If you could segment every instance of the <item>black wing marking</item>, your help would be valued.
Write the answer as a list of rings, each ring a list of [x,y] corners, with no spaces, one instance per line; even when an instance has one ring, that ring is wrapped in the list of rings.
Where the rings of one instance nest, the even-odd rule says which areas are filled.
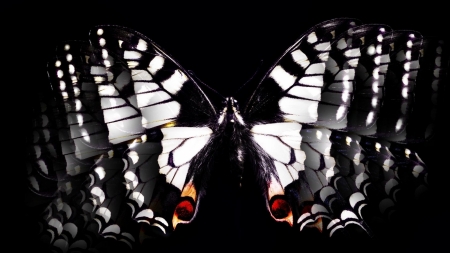
[[[217,119],[215,109],[194,79],[174,60],[152,41],[143,35],[130,29],[113,26],[98,26],[91,33],[91,40],[95,47],[103,54],[104,64],[111,64],[108,57],[112,57],[116,65],[120,63],[120,69],[129,74],[129,92],[135,100],[134,108],[141,114],[141,125],[146,131],[146,137],[152,136],[161,131],[163,137],[160,141],[162,146],[162,153],[158,156],[159,172],[165,176],[167,182],[174,186],[173,191],[179,191],[178,195],[182,198],[175,209],[175,213],[173,218],[163,214],[165,226],[174,227],[179,223],[188,223],[195,217],[200,196],[204,190],[203,182],[193,182],[194,174],[197,179],[203,177],[197,165],[193,165],[192,161],[209,142]],[[148,207],[152,192],[142,193],[133,188],[131,196],[139,206],[139,211]],[[128,168],[125,174],[133,180],[135,173]],[[136,201],[135,195],[146,200],[146,205],[142,205],[142,200]],[[115,66],[112,64],[110,68],[106,67],[107,71]],[[143,154],[137,154],[141,159]],[[159,126],[162,130],[156,130]]]
[[[387,138],[393,141],[403,141],[406,137],[406,131],[404,131],[408,123],[413,106],[414,96],[414,91],[416,84],[416,78],[420,67],[419,64],[420,50],[422,47],[422,37],[419,33],[411,31],[394,31],[390,44],[392,48],[390,54],[390,61],[386,75],[383,103],[380,109],[380,117],[377,121],[377,136]]]
[[[121,180],[120,173],[123,168],[121,164],[121,157],[116,157],[106,164],[107,156],[113,157],[114,151],[108,140],[108,131],[103,119],[97,87],[94,83],[94,76],[90,74],[92,49],[87,43],[71,41],[63,44],[57,48],[57,58],[49,62],[48,72],[53,92],[51,98],[41,97],[41,111],[36,113],[35,144],[35,155],[37,159],[31,161],[32,172],[47,171],[49,181],[40,180],[34,176],[30,177],[31,189],[42,192],[49,185],[56,188],[52,194],[46,193],[47,197],[44,203],[50,203],[43,215],[41,226],[41,240],[51,245],[55,249],[66,250],[70,248],[86,249],[102,241],[104,237],[113,237],[119,240],[134,240],[135,236],[126,232],[126,225],[121,231],[117,224],[123,211],[122,195],[120,190],[124,188]],[[95,235],[89,239],[89,234]]]
[[[348,115],[348,125],[346,129],[362,135],[375,135],[376,131],[376,125],[384,93],[384,83],[390,57],[389,58],[390,46],[389,42],[392,35],[392,29],[386,26],[373,26],[372,29],[368,30],[363,39],[363,43],[361,46],[361,56],[355,74],[355,90],[354,95]]]
[[[168,133],[178,127],[209,129],[214,107],[202,106],[183,112],[183,104],[191,93],[197,98],[190,101],[205,105],[209,102],[201,91],[182,68],[148,39],[143,39],[154,52],[139,45],[141,35],[127,29],[109,37],[125,48],[113,44],[105,56],[101,46],[101,36],[93,32],[94,49],[83,43],[81,48],[70,54],[85,60],[67,60],[67,53],[63,46],[58,54],[64,74],[59,78],[56,65],[48,66],[55,92],[52,98],[42,97],[40,109],[36,111],[33,143],[29,167],[30,189],[41,196],[44,204],[51,202],[42,220],[42,238],[58,251],[95,249],[103,250],[106,245],[128,248],[139,244],[145,238],[154,238],[154,234],[168,232],[173,212],[181,192],[191,189],[177,187],[184,184],[165,184],[165,177],[177,178],[168,172],[161,179],[157,157],[161,151],[160,140],[170,142],[176,139],[177,145],[161,145],[168,157],[191,146],[180,144],[203,135],[177,136]],[[323,234],[334,237],[351,231],[352,223],[360,230],[371,233],[383,219],[396,216],[397,204],[420,194],[427,186],[427,168],[412,148],[378,138],[368,137],[322,128],[325,123],[328,128],[342,129],[344,124],[334,127],[334,123],[342,123],[344,119],[333,119],[342,104],[351,109],[359,108],[329,96],[335,84],[340,82],[339,73],[360,57],[352,55],[365,34],[361,34],[353,33],[355,44],[347,42],[348,51],[341,49],[330,40],[329,56],[337,55],[325,61],[325,74],[308,72],[307,77],[324,76],[320,99],[314,96],[318,111],[316,121],[310,120],[301,123],[283,122],[285,114],[277,103],[283,96],[276,82],[273,88],[264,87],[270,78],[264,79],[247,107],[247,116],[253,130],[254,143],[259,144],[261,153],[250,154],[270,163],[268,177],[272,183],[280,185],[286,197],[269,199],[268,209],[278,218],[284,215],[284,200],[289,200],[296,225],[302,232],[321,230]],[[390,136],[389,140],[404,142],[423,141],[431,136],[438,101],[436,91],[442,87],[448,60],[442,52],[445,48],[440,41],[435,44],[425,40],[421,47],[420,67],[417,77],[414,101],[406,100],[414,108],[400,115],[411,115],[403,135]],[[179,70],[195,84],[189,88],[179,90],[180,95],[164,84],[166,77],[154,73],[149,63],[160,55],[169,65],[166,74],[172,76]],[[142,121],[142,108],[173,102],[181,103],[179,113],[164,117],[154,125]],[[155,79],[159,89],[171,98],[153,104],[145,102],[139,106],[137,95],[156,94],[156,90],[137,92],[133,84],[141,82],[148,86]],[[327,30],[326,23],[341,31],[318,37],[318,44],[330,38],[348,38],[349,34],[346,29],[338,25],[344,19],[322,23],[325,27],[316,27],[317,31]],[[291,125],[303,130],[293,133],[255,131],[272,124]],[[291,158],[284,162],[286,156],[267,151],[267,142],[261,140],[258,135],[271,140],[279,147],[290,150]],[[112,112],[123,107],[129,108],[129,113],[104,123],[98,109]],[[132,127],[119,127],[115,134],[103,139],[106,130],[109,135],[114,123],[133,121]],[[73,88],[81,82],[103,86],[99,97],[89,84],[78,92]],[[319,111],[325,105],[333,105],[336,112],[327,116]],[[133,69],[154,79],[133,78]],[[182,166],[174,166],[171,157],[162,162],[173,167],[168,171],[175,171]],[[59,88],[61,80],[65,81],[68,92],[66,97]],[[405,73],[387,68],[387,75],[400,76]],[[94,142],[90,146],[87,140],[103,134],[102,141]],[[163,128],[164,138],[153,126],[170,123]],[[175,204],[161,205],[167,197],[175,199]],[[70,62],[74,63],[76,82],[72,80]],[[352,57],[339,60],[337,54],[345,56],[349,50]],[[283,68],[289,65],[282,56],[279,62]],[[337,88],[340,98],[345,91],[339,83]],[[78,44],[70,41],[70,50],[76,49]],[[96,127],[80,128],[80,122]],[[398,47],[389,50],[391,59]],[[152,225],[137,226],[136,221]],[[350,25],[355,32],[362,27]],[[124,38],[121,45],[115,36]],[[197,113],[193,122],[190,113]],[[109,99],[117,100],[114,107]],[[177,127],[169,127],[174,120]],[[392,133],[385,130],[376,134]],[[332,69],[334,61],[339,68]],[[115,31],[123,28],[108,27]],[[124,208],[126,202],[132,209]],[[304,74],[295,77],[299,81]],[[117,143],[112,147],[108,142]],[[113,88],[108,94],[108,86]],[[305,122],[316,126],[306,126]]]
[[[449,57],[448,50],[448,45],[441,40],[425,38],[422,44],[419,61],[420,68],[417,74],[416,82],[414,90],[414,99],[410,119],[405,130],[406,138],[397,141],[407,143],[420,143],[431,139],[434,135],[436,125],[440,115],[444,115],[445,111],[443,104],[444,99],[443,92],[445,85],[445,80],[448,80]]]
[[[336,38],[336,42],[331,45],[330,55],[326,64],[326,70],[324,78],[324,84],[320,102],[318,108],[318,121],[314,124],[332,129],[344,130],[348,128],[348,117],[352,117],[348,110],[358,110],[357,106],[350,106],[354,103],[355,93],[360,92],[355,85],[355,81],[358,77],[357,73],[361,67],[363,62],[359,62],[361,57],[364,62],[365,57],[361,51],[364,47],[365,41],[370,41],[375,36],[382,33],[380,30],[386,29],[386,26],[370,24],[364,25],[356,26],[341,34],[340,38]]]
[[[293,225],[299,217],[299,213],[293,213],[292,208],[288,203],[286,193],[290,191],[288,186],[294,182],[300,181],[299,175],[306,175],[311,185],[310,195],[328,184],[328,180],[333,175],[334,159],[330,155],[331,143],[328,139],[330,135],[329,131],[325,129],[308,129],[307,124],[319,124],[317,111],[320,104],[326,108],[326,98],[321,102],[321,93],[330,87],[324,87],[324,77],[331,47],[335,41],[340,41],[344,47],[334,47],[335,51],[342,51],[334,53],[335,58],[347,56],[345,67],[356,67],[359,50],[358,42],[356,45],[358,52],[352,51],[353,43],[348,43],[345,39],[345,35],[350,36],[349,29],[356,26],[355,20],[349,19],[336,19],[319,24],[307,32],[280,58],[263,78],[244,112],[244,120],[252,126],[250,130],[257,151],[250,152],[250,160],[255,159],[254,163],[256,173],[265,184],[260,186],[266,196],[267,207],[274,219],[278,221],[285,221]],[[339,68],[330,63],[327,70],[337,75],[331,78],[341,81],[338,74]],[[282,130],[289,125],[298,126],[289,130]],[[322,121],[330,122],[327,118],[323,116]],[[308,138],[303,140],[303,134]],[[298,123],[307,123],[302,126]],[[263,131],[267,128],[272,131]],[[346,93],[341,89],[340,93]]]
[[[54,117],[55,103],[46,93],[41,93],[36,96],[32,122],[33,127],[32,132],[29,137],[30,141],[30,146],[27,172],[31,190],[37,194],[42,196],[49,197],[55,196],[58,192],[58,176],[64,175],[65,167],[65,160],[59,143],[58,134]]]
[[[405,127],[416,128],[408,121],[416,105],[412,97],[419,69],[419,51],[423,48],[422,38],[419,33],[410,31],[394,31],[386,25],[349,25],[350,20],[340,19],[327,22],[318,25],[304,35],[305,39],[299,41],[286,51],[265,76],[249,102],[244,113],[244,119],[258,128],[270,122],[298,121],[301,125],[301,152],[305,153],[306,159],[297,159],[302,165],[295,176],[287,183],[276,166],[270,170],[271,163],[267,161],[258,165],[262,174],[269,172],[277,176],[265,178],[270,193],[275,180],[282,186],[276,198],[289,201],[290,206],[282,215],[274,216],[272,194],[268,194],[268,208],[276,221],[289,221],[293,220],[302,232],[314,230],[329,236],[359,232],[373,236],[373,227],[377,228],[377,221],[393,217],[392,210],[396,210],[401,198],[411,198],[427,190],[426,167],[410,147],[400,146],[394,142],[412,142],[406,136]],[[277,145],[254,140],[264,150],[258,154],[265,158],[265,151],[275,164],[280,160],[271,149]],[[313,42],[328,43],[326,52],[317,50],[310,56],[302,51],[308,52],[304,45]],[[320,33],[324,27],[341,24],[341,33],[328,37]],[[318,34],[324,37],[308,41],[310,36]],[[309,72],[304,69],[318,70],[320,65],[324,71]],[[307,85],[302,80],[312,80]]]
[[[127,85],[132,86],[127,90],[135,99],[135,108],[142,113],[142,127],[148,129],[175,121],[177,126],[191,126],[207,125],[215,114],[215,110],[198,85],[183,68],[152,41],[141,34],[130,29],[113,26],[98,26],[91,33],[91,43],[98,49],[98,53],[107,54],[101,56],[111,64],[110,57],[129,73]]]
[[[271,68],[263,78],[247,105],[243,113],[247,122],[277,122],[288,120],[311,124],[317,122],[317,107],[320,100],[320,96],[324,82],[323,78],[325,71],[325,66],[331,49],[330,44],[341,32],[349,29],[350,27],[355,26],[357,21],[353,19],[335,19],[317,25],[304,34],[294,45],[289,48]]]

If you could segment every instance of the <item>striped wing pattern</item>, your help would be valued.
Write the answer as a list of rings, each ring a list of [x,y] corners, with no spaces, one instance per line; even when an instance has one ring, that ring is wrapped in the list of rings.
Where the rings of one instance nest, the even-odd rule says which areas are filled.
[[[408,138],[407,126],[413,128],[408,122],[415,108],[423,106],[413,99],[417,76],[425,75],[426,69],[420,69],[419,62],[424,45],[420,33],[412,31],[394,31],[386,25],[358,25],[355,20],[328,21],[318,25],[303,35],[304,39],[294,44],[274,66],[251,98],[263,105],[249,103],[248,118],[260,114],[270,114],[267,104],[273,107],[275,103],[270,104],[264,92],[279,92],[279,97],[275,95],[281,117],[266,118],[267,121],[295,121],[302,124],[300,151],[306,155],[297,177],[283,186],[282,194],[291,196],[291,207],[295,211],[292,215],[300,231],[316,230],[329,236],[352,233],[356,231],[373,236],[373,229],[383,219],[393,219],[397,204],[423,195],[427,188],[427,172],[425,165],[414,151],[400,143],[418,142],[413,138]],[[434,45],[436,53],[429,49],[437,61],[441,62],[442,47]],[[428,99],[437,107],[436,93],[428,92]],[[442,64],[434,65],[436,76],[442,76]],[[257,142],[268,154],[275,145],[268,147]],[[433,88],[428,81],[428,91]],[[433,81],[437,86],[442,81]],[[430,64],[429,58],[425,64]]]
[[[242,115],[254,146],[264,162],[259,170],[267,182],[267,207],[275,222],[287,222],[301,234],[318,233],[326,237],[334,237],[365,234],[372,236],[392,228],[388,221],[402,217],[398,204],[406,203],[425,194],[428,187],[426,165],[410,145],[431,138],[437,115],[441,113],[439,91],[443,85],[449,64],[445,44],[425,39],[416,31],[395,31],[385,25],[363,24],[355,19],[334,19],[317,25],[308,31],[278,59],[262,79]],[[74,252],[93,249],[100,251],[113,241],[123,250],[134,250],[147,239],[166,238],[178,223],[187,223],[197,215],[198,193],[194,182],[200,154],[215,137],[216,110],[194,79],[155,43],[143,35],[126,28],[111,26],[98,26],[91,31],[90,42],[67,42],[57,48],[55,59],[47,65],[52,88],[36,97],[33,115],[33,131],[30,135],[28,171],[31,205],[44,212],[35,218],[39,221],[39,237],[56,252]],[[178,200],[190,197],[195,202],[193,216],[185,219],[173,215]]]
[[[112,26],[96,27],[96,29],[91,35],[91,41],[97,41],[100,49],[108,51],[107,55],[119,62],[125,73],[129,73],[127,83],[130,87],[128,92],[135,102],[133,108],[139,112],[140,117],[133,118],[133,120],[140,120],[139,126],[149,135],[157,132],[156,127],[161,127],[162,141],[161,139],[162,153],[158,156],[159,173],[165,175],[166,181],[180,191],[180,196],[184,197],[186,184],[190,185],[192,178],[188,178],[188,171],[191,175],[196,168],[191,168],[190,162],[205,146],[209,141],[212,131],[207,125],[216,112],[201,90],[185,70],[160,49],[157,45],[144,36],[133,31]],[[151,194],[132,193],[134,199],[137,195],[141,199],[151,198]]]
[[[192,146],[204,145],[208,138],[200,142],[193,136],[178,134],[177,138],[191,139],[176,147],[170,144],[174,137],[169,134],[167,141],[167,131],[178,133],[177,128],[163,128],[165,139],[161,143],[161,131],[147,130],[173,121],[179,116],[181,106],[174,97],[188,78],[166,55],[157,55],[140,70],[138,63],[139,50],[145,51],[146,42],[151,49],[155,50],[149,41],[140,40],[134,45],[132,35],[114,27],[96,28],[92,33],[91,45],[83,42],[68,42],[57,48],[57,58],[49,64],[49,74],[53,89],[53,96],[40,102],[42,109],[36,112],[33,153],[36,159],[31,160],[30,183],[34,192],[56,199],[46,210],[41,225],[41,238],[56,248],[66,251],[70,249],[85,249],[106,243],[105,238],[112,238],[131,248],[138,239],[147,236],[135,224],[146,223],[156,228],[152,233],[163,234],[170,231],[165,207],[157,206],[167,195],[165,181],[179,188],[183,186],[189,161],[195,153],[189,157],[184,156],[184,151],[192,151]],[[171,152],[182,153],[175,160],[165,161],[170,165],[177,164],[178,158],[189,159],[180,166],[175,166],[169,171],[158,165],[158,155],[171,147],[176,149]],[[86,239],[85,235],[95,235],[96,240]],[[77,214],[85,220],[74,222]],[[202,128],[186,127],[190,131]],[[140,63],[145,62],[148,58],[143,57]],[[40,179],[46,172],[50,175]],[[44,182],[50,179],[56,183]]]

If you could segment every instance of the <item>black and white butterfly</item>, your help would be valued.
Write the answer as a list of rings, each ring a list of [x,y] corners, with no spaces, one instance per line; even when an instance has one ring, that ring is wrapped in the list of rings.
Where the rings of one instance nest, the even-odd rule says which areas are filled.
[[[235,97],[222,97],[185,69],[149,38],[130,29],[116,26],[98,26],[91,30],[89,42],[67,42],[58,47],[55,60],[49,62],[49,75],[53,93],[43,93],[36,108],[29,176],[31,191],[52,202],[45,210],[41,220],[40,238],[56,251],[67,251],[94,248],[100,249],[113,240],[119,248],[136,249],[149,242],[158,244],[170,235],[189,243],[201,238],[208,240],[223,236],[231,236],[238,226],[243,238],[247,231],[255,232],[263,239],[271,239],[280,231],[296,231],[281,234],[290,237],[299,236],[300,240],[319,237],[355,238],[362,235],[387,237],[392,225],[384,221],[392,219],[405,208],[416,203],[410,200],[425,190],[427,185],[425,164],[407,144],[428,139],[434,119],[431,115],[437,106],[429,98],[435,96],[446,70],[443,43],[424,41],[419,33],[412,31],[394,31],[386,25],[364,25],[354,19],[335,19],[318,24],[303,34],[267,71],[256,74],[254,92],[243,91]],[[273,234],[257,232],[269,226]]]

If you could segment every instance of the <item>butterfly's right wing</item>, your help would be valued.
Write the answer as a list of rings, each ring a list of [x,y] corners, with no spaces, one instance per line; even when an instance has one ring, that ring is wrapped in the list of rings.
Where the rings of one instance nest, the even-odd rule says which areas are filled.
[[[411,196],[422,191],[426,182],[426,170],[423,163],[414,151],[381,138],[395,138],[396,123],[401,119],[406,121],[413,110],[413,101],[410,93],[415,81],[417,53],[420,49],[421,39],[416,32],[414,37],[404,32],[395,33],[386,25],[349,26],[338,34],[332,34],[333,28],[346,27],[344,18],[319,24],[306,33],[304,39],[293,45],[267,73],[244,111],[245,120],[254,124],[255,129],[273,122],[295,121],[301,124],[300,136],[290,135],[291,142],[286,142],[283,134],[273,133],[279,140],[259,141],[258,132],[253,134],[256,143],[279,165],[283,155],[274,153],[272,148],[283,142],[287,149],[296,139],[301,141],[300,150],[304,156],[291,156],[291,160],[285,159],[284,166],[276,166],[274,179],[267,179],[268,190],[278,181],[277,193],[290,203],[289,209],[283,201],[273,201],[269,198],[269,210],[284,214],[288,217],[294,217],[294,224],[303,232],[313,231],[328,236],[352,234],[367,234],[372,235],[379,221],[386,220],[402,196]],[[377,120],[381,117],[384,121],[377,132]],[[387,90],[384,86],[384,79],[388,79],[390,86]],[[296,162],[301,163],[296,172],[289,167],[295,167]],[[395,88],[397,84],[404,85],[406,89]],[[322,51],[316,49],[327,42]],[[431,73],[430,69],[424,68],[423,73]],[[397,129],[403,131],[405,123]],[[381,107],[386,98],[386,107]],[[389,64],[395,58],[397,63]],[[409,57],[401,57],[402,52]],[[410,138],[404,142],[414,141]]]
[[[264,162],[253,162],[258,165],[254,170],[258,171],[264,185],[261,186],[267,197],[267,209],[276,221],[286,222],[303,230],[305,221],[310,224],[316,217],[305,219],[308,215],[312,217],[311,212],[321,217],[329,214],[329,218],[341,216],[340,212],[328,212],[326,207],[318,203],[315,194],[328,186],[330,178],[335,174],[335,161],[331,154],[330,130],[319,125],[324,124],[336,127],[342,122],[346,122],[345,116],[350,100],[354,70],[357,65],[359,56],[359,39],[365,32],[353,32],[359,21],[351,19],[334,19],[317,25],[310,29],[292,46],[280,58],[265,75],[248,103],[243,115],[245,121],[249,123],[252,136],[257,152],[254,156]],[[319,115],[318,112],[329,110],[333,113]]]

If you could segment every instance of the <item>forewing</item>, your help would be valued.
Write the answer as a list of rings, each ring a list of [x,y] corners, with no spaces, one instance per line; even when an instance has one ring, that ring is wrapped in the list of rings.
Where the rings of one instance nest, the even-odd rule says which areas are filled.
[[[161,131],[162,135],[161,145],[162,153],[158,159],[161,174],[165,175],[166,181],[177,189],[182,198],[190,197],[190,202],[183,202],[176,209],[173,222],[173,228],[182,219],[184,224],[194,217],[197,210],[197,193],[203,190],[198,185],[192,184],[194,174],[197,169],[190,166],[190,162],[208,143],[212,134],[211,125],[216,121],[215,109],[192,77],[174,60],[152,41],[140,33],[124,28],[113,26],[100,26],[91,31],[91,41],[101,54],[103,65],[107,73],[103,80],[112,75],[111,82],[120,78],[115,73],[118,68],[121,75],[126,75],[128,81],[123,85],[115,85],[116,91],[127,90],[130,101],[136,101],[127,106],[137,111],[139,116],[135,118],[140,120],[139,126],[149,134]],[[110,111],[114,114],[117,108],[105,102],[108,107],[103,108],[106,114]],[[185,203],[189,203],[191,213],[182,215],[180,213],[187,208]],[[104,97],[110,101],[112,97]],[[159,126],[162,130],[156,130]],[[130,172],[125,172],[131,176]]]
[[[183,68],[152,41],[143,35],[130,29],[114,26],[99,26],[91,31],[91,42],[97,50],[99,61],[110,73],[105,73],[103,84],[109,84],[107,77],[113,76],[112,81],[125,78],[126,82],[115,83],[115,90],[126,90],[132,107],[141,114],[140,123],[143,128],[148,129],[171,122],[176,120],[176,125],[193,126],[200,126],[207,125],[214,116],[215,110],[198,85]],[[115,68],[117,64],[119,70],[116,75]],[[122,74],[123,78],[118,77]],[[105,106],[104,110],[109,109]]]
[[[356,25],[358,21],[351,19],[336,19],[330,21],[324,22],[315,26],[305,33],[294,45],[289,48],[271,68],[263,78],[247,105],[244,111],[244,117],[247,122],[270,122],[293,121],[304,123],[313,124],[317,122],[317,108],[321,99],[321,95],[324,84],[324,78],[325,70],[331,48],[331,43],[343,32]]]
[[[365,57],[361,50],[364,46],[366,42],[372,40],[377,36],[386,32],[389,28],[383,25],[372,25],[368,24],[353,27],[343,33],[332,43],[325,69],[324,82],[317,111],[318,111],[318,119],[315,125],[325,127],[332,129],[344,130],[348,128],[348,114],[355,106],[351,106],[354,101],[355,92],[359,92],[355,88],[355,80],[357,76],[358,69],[364,61]]]

